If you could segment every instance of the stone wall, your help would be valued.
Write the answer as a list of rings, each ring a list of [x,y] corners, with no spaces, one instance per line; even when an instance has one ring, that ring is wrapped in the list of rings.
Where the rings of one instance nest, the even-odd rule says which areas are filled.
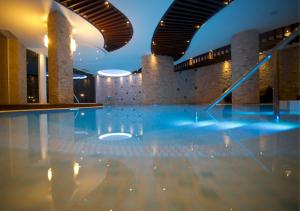
[[[299,56],[300,48],[299,44],[295,44],[288,47],[280,52],[279,53],[279,90],[280,100],[295,100],[300,97],[300,75]],[[260,91],[261,95],[266,92],[267,87],[272,87],[272,71],[271,60],[264,65],[260,69]],[[261,54],[260,59],[265,56],[265,54]]]
[[[72,28],[66,17],[58,11],[51,11],[48,17],[48,35],[49,39],[48,50],[48,68],[49,100],[50,103],[74,103],[73,96],[73,54],[71,51],[71,42]]]
[[[143,78],[142,82],[143,92],[143,104],[171,104],[176,103],[176,97],[174,96],[175,90],[174,92],[175,86],[175,76],[174,71],[173,58],[166,56],[159,56],[151,54],[152,55],[146,55],[142,57],[142,72]]]
[[[146,89],[149,91],[155,87],[157,89],[168,90],[168,92],[160,92],[163,94],[157,96],[157,98],[168,95],[168,99],[172,99],[172,100],[164,102],[164,104],[207,104],[212,102],[230,86],[232,82],[232,65],[231,61],[226,61],[220,63],[194,69],[179,72],[167,71],[166,78],[162,84],[160,80],[156,85],[154,79],[144,75],[144,72],[131,76],[133,80],[129,80],[128,77],[118,78],[111,78],[97,77],[97,103],[113,104],[116,105],[143,104],[143,94],[140,93]],[[279,53],[280,63],[280,100],[295,100],[299,94],[300,87],[299,54],[299,45],[287,47],[287,49]],[[269,87],[272,87],[272,75],[270,61],[260,68],[259,74],[259,83],[260,95],[264,95]],[[143,84],[145,81],[151,82],[151,86],[147,87],[147,85]],[[264,54],[260,54],[260,59],[263,58]],[[141,79],[143,76],[143,82]],[[159,94],[156,91],[154,93]]]
[[[125,77],[104,77],[96,76],[96,103],[103,103],[107,105],[135,105],[142,104],[143,100],[142,87],[142,73],[137,73],[139,74],[135,74]]]
[[[248,31],[243,31],[236,34],[232,37],[231,42],[231,49],[232,69],[233,69],[232,73],[232,77],[233,81],[237,81],[249,70],[258,62],[259,58],[259,35],[257,30],[246,30]],[[233,104],[248,104],[259,103],[259,73],[255,73],[237,89],[233,91],[232,96],[233,96],[232,100]]]

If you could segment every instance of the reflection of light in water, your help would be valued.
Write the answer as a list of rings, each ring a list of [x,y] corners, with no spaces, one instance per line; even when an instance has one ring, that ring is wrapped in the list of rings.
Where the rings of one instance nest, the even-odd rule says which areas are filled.
[[[130,126],[130,133],[133,134],[134,130],[133,132],[133,128],[134,127]]]
[[[52,177],[52,169],[50,167],[48,170],[48,180],[51,181]]]
[[[153,145],[155,146],[152,146],[152,154],[155,156],[157,153],[157,146]]]
[[[73,172],[75,177],[79,174],[79,170],[81,166],[78,164],[80,163],[74,162],[73,167]]]
[[[193,121],[177,121],[177,123],[176,121],[174,125],[177,126],[185,126],[190,125],[194,123]]]
[[[199,121],[194,124],[195,127],[202,127],[209,126],[215,124],[215,123],[216,122],[212,121],[206,120],[208,121]]]
[[[259,122],[261,123],[256,123],[250,126],[252,127],[252,128],[265,130],[274,131],[279,131],[290,130],[299,127],[299,125],[297,125],[289,123],[284,123],[268,122]]]
[[[108,132],[111,133],[112,131],[112,126],[109,126],[108,128]]]
[[[75,131],[74,134],[79,135],[88,135],[89,133],[85,131]]]
[[[216,125],[217,128],[222,129],[231,129],[241,127],[245,125],[245,123],[233,121],[226,121],[222,122],[218,122]]]
[[[226,148],[229,147],[230,143],[230,137],[228,135],[224,135],[224,143]]]
[[[132,138],[132,135],[128,133],[105,133],[107,134],[100,135],[99,138],[101,140],[122,140]]]

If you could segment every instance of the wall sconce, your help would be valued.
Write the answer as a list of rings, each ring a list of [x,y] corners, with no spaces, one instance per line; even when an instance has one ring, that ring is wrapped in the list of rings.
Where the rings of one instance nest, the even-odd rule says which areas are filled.
[[[47,35],[45,35],[44,38],[43,43],[44,41],[44,45],[47,49],[48,48],[49,40]]]

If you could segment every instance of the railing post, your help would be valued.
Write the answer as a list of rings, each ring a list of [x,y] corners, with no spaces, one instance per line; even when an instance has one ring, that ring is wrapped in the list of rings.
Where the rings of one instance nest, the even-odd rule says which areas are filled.
[[[279,54],[278,50],[276,50],[271,54],[273,54],[272,59],[273,57],[272,63],[272,67],[273,85],[273,114],[275,119],[278,120],[279,120],[280,116],[279,117],[280,113],[279,90]]]

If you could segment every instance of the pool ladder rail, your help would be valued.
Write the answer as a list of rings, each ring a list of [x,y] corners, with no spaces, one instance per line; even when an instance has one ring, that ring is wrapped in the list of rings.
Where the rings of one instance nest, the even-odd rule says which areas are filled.
[[[272,57],[273,59],[273,69],[273,112],[274,118],[278,120],[279,118],[280,113],[279,104],[279,85],[278,56],[278,52],[284,49],[292,40],[296,38],[300,31],[299,27],[297,27],[293,33],[277,44],[274,48],[270,50],[264,58],[260,61],[251,69],[243,75],[240,79],[235,82],[219,97],[211,104],[206,108],[206,111],[210,111],[213,108],[219,103],[228,95],[231,93],[247,80],[256,72],[258,71],[260,67],[270,60]]]

